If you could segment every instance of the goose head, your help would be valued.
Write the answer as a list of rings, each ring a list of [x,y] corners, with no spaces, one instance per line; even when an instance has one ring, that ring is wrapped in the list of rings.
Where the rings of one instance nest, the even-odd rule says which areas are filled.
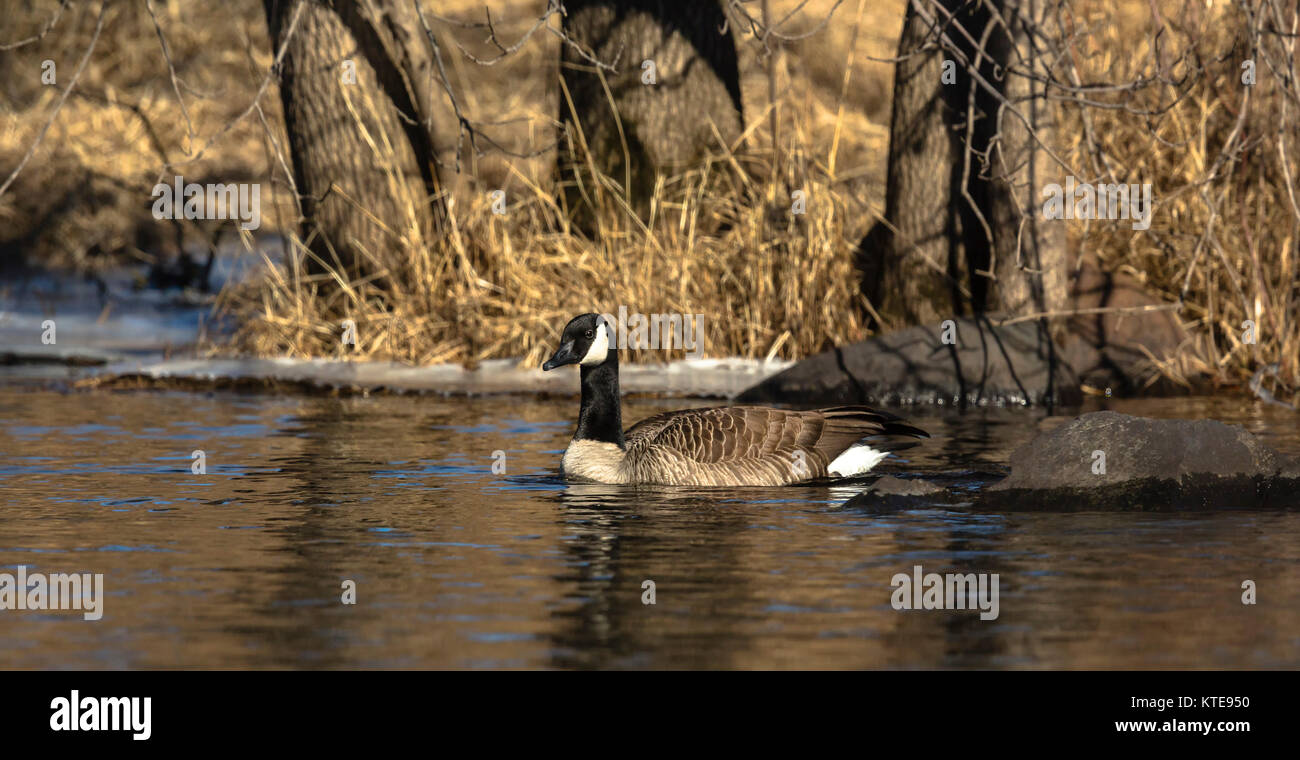
[[[600,315],[593,313],[586,313],[573,318],[565,327],[562,333],[559,347],[550,359],[541,366],[544,371],[571,364],[587,367],[604,364],[610,357],[616,355],[616,350],[611,350],[611,344],[608,324]]]

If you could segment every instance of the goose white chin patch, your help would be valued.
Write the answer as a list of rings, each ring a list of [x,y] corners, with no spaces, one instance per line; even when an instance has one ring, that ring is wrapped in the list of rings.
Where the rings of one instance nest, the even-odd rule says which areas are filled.
[[[850,477],[868,472],[888,456],[888,452],[875,450],[864,444],[858,444],[850,447],[833,460],[828,467],[828,474],[843,477]]]
[[[599,324],[597,330],[597,334],[586,354],[579,363],[582,366],[588,366],[601,364],[606,360],[609,348],[608,328],[603,324]]]

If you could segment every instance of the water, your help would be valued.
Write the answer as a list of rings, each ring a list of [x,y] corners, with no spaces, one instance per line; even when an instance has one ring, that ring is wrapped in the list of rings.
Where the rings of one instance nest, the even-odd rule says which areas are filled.
[[[0,668],[897,668],[1296,667],[1300,660],[1300,514],[1293,512],[1169,513],[991,513],[947,506],[876,515],[843,506],[863,485],[711,490],[567,485],[557,477],[558,460],[576,417],[576,401],[523,398],[331,398],[153,392],[69,393],[0,385],[0,571],[104,573],[104,618],[87,622],[78,611],[0,611]],[[888,469],[974,480],[1005,465],[1010,451],[1046,424],[1040,412],[997,410],[957,413],[932,409],[912,417],[935,436]],[[985,622],[973,611],[897,611],[890,606],[890,578],[919,564],[928,572],[999,573],[999,617]],[[1228,398],[1110,403],[1110,409],[1153,416],[1213,417],[1241,423],[1284,452],[1300,454],[1294,413]],[[628,422],[687,401],[632,401],[624,409]],[[1244,579],[1257,582],[1259,604],[1240,603]],[[344,580],[356,581],[357,605],[340,603]],[[205,452],[207,474],[191,473],[192,451]],[[656,605],[641,603],[646,579],[655,582]],[[504,452],[505,474],[491,471],[496,451]]]
[[[202,335],[216,337],[229,327],[226,320],[212,318],[212,295],[141,287],[148,281],[149,267],[143,263],[104,269],[93,274],[8,268],[0,285],[0,354],[12,353],[29,359],[117,361],[128,359],[156,359],[195,342]],[[243,255],[238,242],[229,239],[220,245],[209,280],[215,293],[225,284],[246,279],[261,257]],[[280,239],[270,235],[262,240],[261,249],[272,262],[280,258]],[[57,329],[52,337],[47,334],[46,322],[56,317]],[[201,263],[207,252],[193,252]],[[11,368],[6,374],[18,374]]]

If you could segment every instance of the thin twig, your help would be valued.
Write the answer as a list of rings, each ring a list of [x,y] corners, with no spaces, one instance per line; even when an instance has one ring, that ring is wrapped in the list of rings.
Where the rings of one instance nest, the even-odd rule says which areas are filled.
[[[102,0],[94,31],[91,39],[68,86],[64,89],[49,117],[19,163],[0,187],[0,197],[2,197],[32,157],[54,121],[72,89],[76,84],[84,69],[98,41],[103,24],[107,4],[107,0]]]

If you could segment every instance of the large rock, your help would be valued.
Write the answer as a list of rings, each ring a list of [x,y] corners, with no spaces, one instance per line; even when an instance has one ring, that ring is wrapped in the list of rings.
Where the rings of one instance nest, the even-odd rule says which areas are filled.
[[[1140,392],[1144,395],[1175,393],[1184,390],[1166,378],[1160,371],[1160,363],[1177,363],[1183,345],[1189,338],[1172,305],[1150,295],[1136,279],[1121,272],[1110,273],[1100,270],[1094,256],[1086,255],[1072,278],[1070,310],[1078,312],[1067,321],[1065,343],[1061,354],[1079,376],[1081,382],[1100,389],[1110,387],[1120,396]]]
[[[956,347],[941,345],[942,326],[912,327],[811,357],[740,395],[741,402],[827,403],[841,402],[900,403],[962,402],[973,404],[1035,403],[1072,405],[1081,400],[1082,386],[1111,390],[1115,396],[1185,393],[1187,388],[1168,379],[1165,369],[1194,383],[1201,379],[1184,360],[1183,349],[1190,338],[1173,305],[1147,293],[1142,284],[1128,274],[1103,272],[1092,254],[1086,254],[1071,276],[1071,294],[1060,346],[1049,344],[1037,322],[1028,321],[999,326],[998,314],[987,318],[955,320],[959,332]],[[866,281],[878,279],[878,262],[859,260]]]
[[[956,319],[951,332],[954,342],[946,344],[944,325],[907,328],[813,356],[741,393],[737,400],[743,403],[781,402],[807,404],[864,403],[892,405],[935,402],[977,405],[1004,404],[1078,404],[1082,399],[1076,374],[1060,359],[1051,340],[1035,321],[999,326],[982,317],[977,319]]]
[[[1137,417],[1107,411],[1086,414],[1050,432],[1039,435],[1011,455],[1011,474],[983,492],[982,503],[1000,509],[1066,510],[1085,509],[1126,510],[1215,509],[1278,507],[1300,507],[1300,464],[1268,447],[1244,428],[1211,420],[1161,420]]]

